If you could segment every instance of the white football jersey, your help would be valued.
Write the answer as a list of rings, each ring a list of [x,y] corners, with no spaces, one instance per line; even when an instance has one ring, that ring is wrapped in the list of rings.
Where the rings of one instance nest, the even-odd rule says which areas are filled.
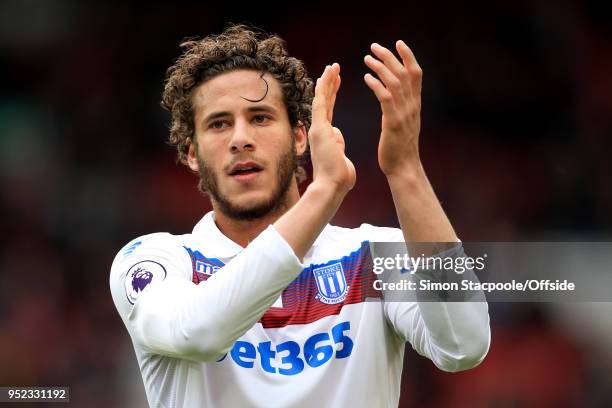
[[[362,225],[354,230],[327,225],[301,263],[291,248],[271,225],[244,249],[222,234],[215,224],[214,213],[210,211],[195,227],[192,234],[174,235],[166,233],[150,234],[131,241],[116,256],[110,273],[110,286],[115,305],[132,339],[149,403],[153,407],[394,407],[398,405],[405,342],[445,371],[457,371],[475,366],[485,357],[490,341],[488,304],[480,302],[449,303],[425,302],[383,303],[362,271],[371,266],[368,242],[395,242],[404,240],[400,229]]]

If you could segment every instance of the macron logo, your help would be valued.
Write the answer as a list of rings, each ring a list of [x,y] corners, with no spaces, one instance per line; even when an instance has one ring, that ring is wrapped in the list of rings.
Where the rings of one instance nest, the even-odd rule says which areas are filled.
[[[220,268],[219,266],[209,264],[202,261],[196,261],[196,272],[208,275],[212,275],[217,272]]]

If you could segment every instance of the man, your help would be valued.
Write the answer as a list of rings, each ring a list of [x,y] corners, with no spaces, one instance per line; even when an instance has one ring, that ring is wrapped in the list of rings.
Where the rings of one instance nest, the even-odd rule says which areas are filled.
[[[231,26],[222,34],[184,43],[185,52],[169,70],[162,103],[173,114],[169,140],[178,147],[180,160],[200,176],[200,188],[209,194],[214,209],[195,225],[193,233],[177,236],[160,232],[135,239],[119,252],[112,266],[110,282],[114,302],[132,338],[151,407],[237,406],[325,406],[390,407],[398,404],[405,341],[445,371],[460,371],[477,365],[487,352],[490,338],[487,303],[406,302],[402,303],[364,302],[359,272],[369,259],[361,244],[368,241],[458,242],[455,234],[426,177],[418,155],[421,71],[410,49],[401,40],[396,45],[401,61],[390,51],[374,43],[365,63],[378,77],[368,74],[363,78],[381,103],[383,116],[378,158],[391,190],[402,230],[365,225],[353,230],[327,224],[356,180],[355,168],[344,152],[344,135],[332,125],[334,103],[340,84],[340,65],[327,66],[314,88],[301,61],[289,57],[281,38],[256,33],[243,26]],[[297,181],[303,174],[297,160],[309,146],[314,178],[300,198]]]

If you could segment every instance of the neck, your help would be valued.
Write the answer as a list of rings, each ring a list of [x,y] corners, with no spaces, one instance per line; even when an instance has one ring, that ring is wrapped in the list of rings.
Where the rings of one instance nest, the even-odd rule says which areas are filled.
[[[270,225],[274,223],[298,201],[300,197],[298,192],[297,183],[293,182],[286,194],[281,205],[271,212],[259,218],[251,220],[241,220],[229,217],[219,210],[215,202],[212,203],[215,216],[215,222],[220,231],[231,240],[243,247],[245,247]]]

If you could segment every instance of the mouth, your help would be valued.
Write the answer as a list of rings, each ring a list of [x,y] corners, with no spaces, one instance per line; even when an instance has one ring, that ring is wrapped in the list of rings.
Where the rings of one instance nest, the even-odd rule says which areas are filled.
[[[254,162],[241,162],[236,164],[229,170],[229,175],[233,178],[239,181],[247,181],[253,179],[259,173],[264,170],[261,166]]]

